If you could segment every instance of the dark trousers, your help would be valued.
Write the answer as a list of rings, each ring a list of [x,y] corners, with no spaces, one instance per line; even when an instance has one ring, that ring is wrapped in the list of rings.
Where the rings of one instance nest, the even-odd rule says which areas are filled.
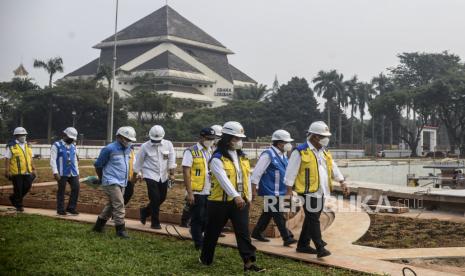
[[[13,193],[10,197],[10,200],[15,207],[18,208],[23,207],[23,199],[29,191],[31,188],[32,184],[32,180],[33,180],[31,175],[15,175],[11,177],[11,178],[13,185]]]
[[[208,201],[207,206],[207,222],[203,245],[200,258],[203,264],[212,264],[215,250],[220,233],[229,219],[231,220],[234,230],[237,246],[241,257],[244,263],[250,261],[255,262],[256,258],[255,254],[256,248],[252,245],[249,233],[248,224],[249,226],[249,203],[241,210],[235,205],[233,201],[228,202],[216,201]]]
[[[134,183],[130,181],[128,181],[126,186],[125,189],[123,197],[124,199],[124,205],[127,205],[131,198],[132,198],[134,191]]]
[[[66,209],[71,211],[76,209],[79,193],[80,187],[79,180],[79,176],[73,176],[69,177],[65,176],[61,176],[59,182],[58,180],[57,200],[57,210],[58,212],[63,211],[65,211],[64,206],[64,199],[66,187],[66,184],[69,183],[71,187],[71,193],[69,199],[68,205]]]
[[[190,207],[191,219],[191,232],[192,238],[194,242],[195,247],[200,248],[203,244],[203,234],[205,230],[207,217],[206,218],[207,207],[207,203],[208,195],[200,195],[194,194],[194,204]]]
[[[302,230],[298,242],[297,247],[302,248],[310,246],[310,240],[312,240],[318,250],[319,249],[324,247],[325,243],[322,239],[320,224],[320,217],[324,204],[324,197],[312,197],[308,195],[302,195],[304,199],[304,210],[305,218],[302,226]],[[308,210],[307,211],[308,207],[311,207],[312,211]]]
[[[276,197],[276,203],[270,204],[268,205],[271,210],[264,210],[258,220],[256,226],[253,231],[253,234],[260,235],[264,232],[269,223],[272,218],[277,226],[283,240],[286,241],[291,238],[293,238],[293,234],[287,229],[286,224],[286,220],[283,212],[279,212],[279,203],[280,197]],[[266,198],[265,196],[265,200],[267,200]]]
[[[159,182],[154,180],[145,178],[146,183],[150,202],[146,207],[141,210],[147,217],[151,215],[151,225],[156,226],[160,224],[159,217],[159,213],[161,204],[165,201],[167,193],[168,185],[168,181],[163,182]]]

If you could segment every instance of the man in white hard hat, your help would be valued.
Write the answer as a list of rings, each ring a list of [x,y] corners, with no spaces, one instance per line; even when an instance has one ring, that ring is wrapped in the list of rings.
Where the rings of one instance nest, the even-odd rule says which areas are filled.
[[[108,202],[98,217],[93,229],[93,231],[100,232],[104,232],[104,227],[108,220],[113,217],[117,236],[124,238],[129,238],[125,228],[125,220],[124,191],[129,178],[131,146],[136,140],[136,134],[134,128],[125,126],[118,129],[116,133],[116,140],[102,149],[94,165],[97,174],[102,185],[103,190],[107,196]]]
[[[222,126],[220,125],[214,125],[210,127],[214,130],[216,138],[215,137],[214,143],[214,147],[213,149],[214,151],[218,142],[221,138],[222,134]]]
[[[24,211],[23,204],[23,199],[30,189],[33,181],[36,176],[36,171],[33,162],[33,154],[30,146],[26,140],[27,132],[25,128],[21,127],[15,128],[13,133],[14,139],[7,144],[5,154],[5,177],[12,181],[14,189],[13,190],[13,194],[9,197],[11,204],[15,207],[17,211],[22,212]]]
[[[76,215],[80,214],[76,210],[79,193],[79,174],[77,150],[75,144],[78,134],[77,130],[73,127],[68,127],[63,132],[62,139],[53,143],[50,152],[50,164],[54,177],[58,184],[57,197],[57,215],[67,215],[68,213],[72,215]],[[71,187],[71,193],[66,211],[64,205],[64,200],[66,185],[68,182]]]
[[[325,248],[326,244],[322,239],[319,219],[324,206],[324,202],[325,198],[329,197],[332,190],[332,179],[340,182],[346,196],[349,192],[342,175],[327,148],[331,134],[327,125],[323,121],[318,121],[311,124],[307,133],[307,141],[299,146],[292,152],[285,175],[285,183],[287,186],[287,194],[292,197],[292,190],[294,189],[296,193],[303,197],[304,201],[303,205],[305,216],[296,251],[301,253],[316,254],[318,258],[324,257],[332,254]],[[312,240],[316,248],[316,250],[310,246],[310,240]]]
[[[166,198],[169,180],[175,181],[176,157],[173,145],[170,141],[163,139],[166,133],[161,125],[155,125],[150,129],[149,134],[150,140],[141,145],[140,149],[136,156],[136,160],[134,169],[140,179],[144,179],[146,183],[150,202],[146,207],[140,209],[140,222],[145,225],[147,217],[151,215],[151,229],[161,229],[159,218],[160,207]]]
[[[286,226],[286,220],[283,212],[279,210],[279,206],[283,206],[282,202],[287,192],[287,187],[284,182],[284,177],[288,162],[287,153],[292,150],[291,142],[295,141],[291,137],[290,133],[285,130],[280,129],[275,131],[272,135],[272,146],[264,151],[260,156],[254,169],[251,177],[253,197],[260,196],[264,197],[265,207],[260,217],[257,222],[256,226],[252,232],[252,238],[264,242],[270,242],[263,234],[272,217],[280,232],[284,246],[288,246],[297,242],[293,237],[292,233]]]

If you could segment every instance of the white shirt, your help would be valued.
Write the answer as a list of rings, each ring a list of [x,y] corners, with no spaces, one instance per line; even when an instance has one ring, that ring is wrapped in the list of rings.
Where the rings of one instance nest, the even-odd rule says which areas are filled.
[[[269,165],[270,165],[271,161],[269,154],[261,154],[256,164],[251,177],[251,183],[254,185],[258,185],[262,176],[265,172]],[[284,160],[284,154],[277,147],[273,146],[271,147],[278,155],[278,157]]]
[[[7,147],[7,151],[6,149],[5,152],[4,157],[8,159],[11,159],[12,155],[11,150],[10,151]],[[22,148],[23,152],[25,151],[25,147],[26,141],[25,143],[21,143],[17,140],[14,141]]]
[[[197,143],[197,148],[200,149],[203,155],[204,159],[205,167],[207,171],[205,172],[206,174],[204,186],[202,191],[198,192],[194,191],[193,193],[195,194],[204,195],[209,195],[210,193],[211,185],[210,176],[208,172],[208,161],[210,160],[212,152],[211,148],[207,148],[203,147],[200,143]],[[182,167],[192,167],[193,162],[193,158],[192,153],[189,149],[184,152],[182,163]]]
[[[213,158],[210,163],[210,169],[219,182],[221,187],[225,191],[227,195],[234,198],[240,195],[234,187],[230,181],[224,169],[223,162],[218,158]],[[232,151],[228,151],[233,160],[234,166],[236,167],[237,177],[237,183],[242,183],[242,171],[240,168],[239,161],[236,150]],[[248,185],[248,198],[251,199],[252,197],[250,177],[248,183],[243,183],[244,185]]]
[[[57,155],[58,149],[54,142],[54,144],[51,146],[50,153],[50,165],[52,169],[52,173],[54,174],[58,174],[57,161]],[[78,160],[77,155],[77,151],[76,149],[75,159],[74,161],[76,165],[77,174],[79,175]],[[59,142],[61,142],[65,145],[67,149],[69,149],[71,145],[67,144],[62,140]],[[71,173],[67,176],[74,176],[71,171]]]
[[[319,189],[313,193],[308,193],[312,195],[312,196],[321,197],[321,196],[328,197],[330,196],[330,192],[328,180],[327,165],[324,154],[323,148],[317,150],[308,140],[307,142],[310,149],[314,152],[316,157],[318,161],[319,177]],[[301,162],[301,157],[300,153],[296,150],[294,150],[291,155],[285,175],[284,183],[288,186],[294,186],[295,180],[297,176]],[[333,160],[332,178],[337,181],[343,181],[344,178],[337,165]]]
[[[170,141],[162,139],[160,143],[156,144],[148,141],[141,145],[139,152],[137,153],[136,160],[134,166],[134,172],[138,173],[142,173],[142,177],[154,180],[158,182],[164,182],[168,180],[168,173],[169,169],[175,169],[177,165],[176,164],[176,158],[175,151],[173,145]]]

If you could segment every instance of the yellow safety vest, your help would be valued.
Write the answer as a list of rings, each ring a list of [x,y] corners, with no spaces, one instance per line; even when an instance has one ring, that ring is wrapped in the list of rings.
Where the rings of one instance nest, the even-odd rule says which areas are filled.
[[[16,143],[8,146],[12,156],[9,160],[9,170],[11,175],[21,175],[30,174],[32,171],[32,163],[31,163],[33,155],[32,150],[26,142],[24,152],[19,144]]]
[[[191,175],[191,185],[192,191],[197,192],[201,192],[204,188],[205,183],[207,175],[207,169],[205,163],[205,158],[202,152],[203,151],[199,149],[195,146],[187,150],[191,152],[193,160],[190,173]]]
[[[250,201],[249,194],[249,186],[248,188],[250,173],[250,164],[248,158],[245,156],[240,156],[239,161],[242,173],[242,191],[240,191],[240,187],[238,187],[236,169],[233,162],[229,159],[222,156],[221,157],[217,156],[217,157],[213,156],[213,158],[219,158],[223,163],[224,169],[229,179],[233,186],[241,195],[244,199]],[[212,201],[231,201],[234,199],[232,197],[228,196],[221,186],[219,182],[212,173],[212,184],[211,193],[208,199]]]
[[[301,162],[297,176],[295,182],[294,190],[299,194],[313,193],[318,191],[320,183],[319,175],[318,162],[317,158],[315,154],[307,145],[307,147],[298,147],[297,149],[301,156]],[[327,166],[328,174],[328,180],[330,191],[334,190],[333,189],[332,180],[332,166],[333,160],[331,155],[329,151],[324,151],[324,155]]]

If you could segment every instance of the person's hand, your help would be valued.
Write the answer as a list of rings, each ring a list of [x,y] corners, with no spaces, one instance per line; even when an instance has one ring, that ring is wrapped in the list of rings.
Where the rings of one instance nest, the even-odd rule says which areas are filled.
[[[286,196],[290,198],[290,200],[293,196],[293,191],[291,190],[287,190],[286,192]]]
[[[257,196],[257,192],[256,185],[252,185],[252,201],[253,201],[255,200]]]
[[[187,203],[190,205],[194,205],[195,199],[193,194],[192,193],[188,193],[188,195],[186,197]]]
[[[138,173],[136,177],[137,182],[138,181],[140,181],[144,178],[143,177],[141,173]]]
[[[246,203],[242,198],[241,196],[238,196],[234,198],[234,202],[239,209],[243,209],[246,205]]]
[[[174,182],[175,180],[175,175],[174,174],[170,174],[169,177],[170,180]]]
[[[350,190],[346,183],[344,182],[346,181],[341,181],[340,184],[342,191],[344,196],[348,196],[350,194]]]
[[[54,174],[54,177],[56,181],[60,181],[61,178],[59,174]]]

